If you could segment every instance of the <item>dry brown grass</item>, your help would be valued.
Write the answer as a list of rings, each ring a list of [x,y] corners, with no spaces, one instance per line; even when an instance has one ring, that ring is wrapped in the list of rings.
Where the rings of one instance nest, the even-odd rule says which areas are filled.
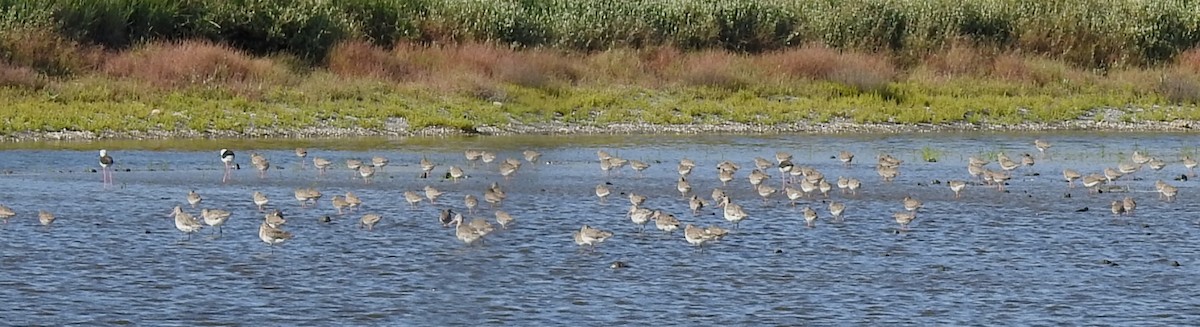
[[[660,46],[640,51],[639,58],[645,72],[659,79],[674,78],[676,67],[683,59],[685,55],[677,48],[670,46]]]
[[[723,50],[705,50],[684,56],[680,77],[680,82],[690,86],[701,86],[733,90],[741,88],[747,85],[748,79],[741,75],[744,71],[738,69],[740,57]]]
[[[1200,48],[1194,48],[1180,54],[1176,59],[1176,64],[1178,69],[1196,74],[1200,74]]]
[[[96,47],[83,46],[54,32],[38,29],[6,31],[0,34],[0,60],[5,60],[11,64],[17,66],[27,67],[47,75],[56,76],[64,76],[83,73],[93,70],[103,61],[104,52]]]
[[[18,87],[36,89],[40,89],[46,86],[47,81],[45,77],[28,67],[15,66],[0,60],[0,87]]]
[[[1002,80],[1030,83],[1037,85],[1062,84],[1075,84],[1092,81],[1097,77],[1093,74],[1073,67],[1061,61],[1051,60],[1040,57],[1030,57],[1010,53],[999,55],[992,64],[992,72],[991,77],[998,78]]]
[[[1159,86],[1159,90],[1168,101],[1175,104],[1200,104],[1200,74],[1184,71],[1181,69],[1177,69],[1166,73],[1162,76]]]
[[[231,47],[203,41],[181,41],[152,43],[134,50],[119,53],[108,59],[103,68],[103,72],[110,75],[125,78],[131,78],[166,87],[173,87],[235,85],[248,85],[280,82],[288,74],[286,68],[272,60],[253,57]]]
[[[344,77],[368,77],[397,82],[406,80],[417,73],[417,69],[409,62],[398,56],[396,52],[389,51],[365,41],[357,40],[340,43],[334,47],[328,58],[328,69],[335,74]]]
[[[573,55],[554,52],[542,49],[535,49],[526,51],[512,52],[501,62],[501,66],[496,69],[496,78],[500,81],[516,85],[537,88],[552,88],[562,85],[570,85],[578,81],[581,77],[580,61]]]
[[[580,83],[591,85],[635,85],[653,88],[661,87],[653,73],[646,70],[647,64],[641,60],[644,51],[629,49],[613,49],[592,54],[581,59],[580,74]]]
[[[990,73],[994,56],[976,47],[963,43],[955,43],[943,52],[931,54],[922,60],[921,65],[941,75],[948,76],[962,76],[976,77],[985,76]]]
[[[790,78],[797,78],[813,80],[826,80],[840,65],[840,53],[833,49],[819,45],[808,45],[800,48],[765,54],[758,58],[759,65],[779,75]]]
[[[757,66],[767,69],[764,73],[786,82],[799,82],[805,80],[835,82],[868,92],[881,90],[896,79],[898,73],[896,68],[885,55],[852,52],[842,52],[820,45],[808,45],[796,49],[762,55],[755,59]]]

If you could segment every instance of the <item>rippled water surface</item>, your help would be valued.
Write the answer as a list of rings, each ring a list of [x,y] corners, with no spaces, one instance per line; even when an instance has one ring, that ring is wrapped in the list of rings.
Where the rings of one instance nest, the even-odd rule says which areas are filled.
[[[897,135],[613,136],[291,140],[227,140],[0,144],[0,201],[19,213],[0,229],[0,314],[5,324],[262,325],[682,325],[975,325],[1132,324],[1187,325],[1200,318],[1200,211],[1195,180],[1182,180],[1181,155],[1196,152],[1200,137],[1193,134],[950,134]],[[672,212],[685,223],[731,227],[712,206],[693,216],[675,187],[675,165],[685,156],[700,163],[689,180],[704,199],[719,186],[715,164],[728,159],[743,167],[726,189],[752,216],[723,240],[698,251],[677,232],[667,237],[651,227],[642,235],[626,216],[628,191],[651,196],[646,206]],[[793,152],[797,163],[814,167],[831,180],[839,176],[862,178],[864,186],[859,195],[830,194],[848,205],[845,222],[831,222],[824,198],[803,199],[822,215],[814,228],[805,227],[800,211],[778,193],[765,204],[746,181],[755,156],[773,159],[775,151]],[[465,212],[463,195],[480,196],[491,182],[499,182],[509,195],[501,207],[517,219],[516,225],[488,236],[484,245],[466,246],[436,220],[441,207]],[[1006,192],[972,184],[957,201],[943,181],[970,178],[965,167],[968,156],[991,156],[1002,151],[1015,158],[1030,152],[1039,162],[1018,169]],[[1069,189],[1060,174],[1066,166],[1089,174],[1128,160],[1135,149],[1166,160],[1163,171],[1143,170],[1114,183],[1129,191],[1092,194],[1081,188]],[[187,238],[166,214],[184,202],[190,188],[204,196],[200,208],[221,208],[235,213],[218,237],[209,228]],[[249,198],[253,191],[263,191],[290,219],[284,227],[296,238],[272,249],[256,237],[262,217]],[[462,155],[465,149],[484,149],[517,159],[525,148],[544,152],[542,163],[525,165],[512,181],[499,177],[495,163],[471,167]],[[369,186],[352,177],[343,160],[384,155],[392,161]],[[642,176],[627,168],[608,178],[600,171],[596,154],[600,150],[653,164]],[[594,252],[581,251],[570,235],[584,223],[617,233]],[[452,165],[464,166],[471,178],[456,184],[442,178],[418,179],[422,155],[440,164],[435,171],[440,176]],[[903,233],[891,217],[907,194],[925,201],[916,221]],[[895,183],[882,183],[874,171],[874,157],[887,152],[905,161]],[[400,194],[430,185],[448,192],[438,203],[410,208]],[[310,155],[334,159],[336,169],[321,178],[292,153],[296,146],[308,147]],[[99,148],[107,148],[117,161],[114,187],[103,188],[95,157]],[[363,209],[338,216],[329,198],[352,190],[366,201]],[[220,147],[235,150],[241,167],[229,183],[221,184]],[[325,194],[316,208],[300,208],[291,190],[312,185]],[[1114,218],[1108,203],[1128,195],[1140,202],[1135,215]],[[270,159],[274,168],[261,180],[249,163],[249,153],[258,151]],[[1180,188],[1177,202],[1162,202],[1152,185],[1159,178]],[[358,228],[358,218],[369,211],[385,216],[373,232]],[[831,157],[844,148],[857,154],[856,163],[848,168]],[[615,194],[604,204],[595,197],[594,186],[609,182]],[[49,229],[38,224],[37,211],[50,210],[59,218]],[[1044,160],[1031,144],[1036,137],[1054,143]],[[493,218],[486,205],[472,217]],[[778,170],[770,170],[772,186],[781,182]],[[614,260],[630,267],[611,270]],[[923,152],[940,160],[922,162]]]

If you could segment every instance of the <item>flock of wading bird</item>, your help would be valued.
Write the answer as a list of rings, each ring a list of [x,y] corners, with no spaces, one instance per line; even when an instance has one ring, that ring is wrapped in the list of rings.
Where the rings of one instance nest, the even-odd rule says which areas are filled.
[[[831,183],[818,169],[797,164],[790,153],[777,152],[773,161],[760,157],[753,158],[754,168],[747,176],[751,189],[766,201],[781,192],[793,207],[799,200],[818,196],[828,198],[835,185],[842,194],[856,195],[864,183],[858,179],[839,177]],[[741,167],[737,162],[723,161],[717,164],[717,179],[723,185],[711,191],[711,202],[694,192],[689,180],[697,163],[684,157],[677,165],[676,189],[687,202],[694,216],[713,202],[734,229],[752,215],[725,193]],[[974,181],[950,180],[946,184],[957,199],[968,185],[990,186],[1003,193],[1006,182],[1019,167],[1035,165],[1035,158],[1027,152],[1015,160],[1000,152],[996,157],[998,170],[989,168],[990,162],[976,157],[969,157],[966,171]],[[1135,150],[1128,162],[1121,160],[1118,165],[1085,175],[1073,169],[1063,169],[1062,177],[1072,189],[1078,179],[1090,192],[1102,193],[1102,186],[1146,167],[1159,171],[1168,165],[1162,160]],[[626,215],[643,232],[649,222],[668,236],[683,225],[673,213],[644,207],[647,196],[628,191],[630,206]],[[488,220],[481,217],[466,221],[462,214],[447,208],[441,210],[438,218],[443,227],[453,227],[456,238],[467,244],[480,244],[496,227]],[[287,222],[281,209],[266,210],[269,198],[257,190],[249,197],[260,212],[266,212],[257,233],[262,241],[273,246],[290,240],[294,235],[281,228]],[[202,208],[199,220],[180,205],[171,211],[176,228],[189,237],[208,225],[222,234],[221,226],[232,216],[228,210]],[[690,223],[683,226],[684,238],[688,243],[702,248],[704,244],[719,240],[729,234],[729,229],[717,226],[699,227]],[[627,160],[598,149],[599,169],[607,176],[628,166],[640,176],[651,164],[638,160]],[[371,183],[374,174],[390,163],[386,157],[376,156],[369,162],[348,158],[344,164],[366,183]],[[583,224],[573,235],[575,244],[591,250],[615,234],[610,231]],[[888,154],[879,154],[874,168],[883,183],[889,183],[899,176],[902,161]],[[902,209],[891,216],[903,231],[916,219],[923,202],[907,195],[902,201]],[[423,194],[410,190],[403,193],[404,200],[414,207],[425,201],[435,205],[444,192],[426,184]],[[340,216],[348,210],[357,210],[364,202],[349,190],[345,195],[334,195],[330,201]],[[473,168],[481,161],[486,168],[498,158],[494,152],[468,149],[464,154],[468,165]],[[494,182],[484,190],[483,200],[493,208],[500,206],[507,196],[500,183]],[[294,189],[294,196],[302,208],[315,204],[324,195],[315,188]],[[506,180],[513,178],[523,165],[520,160],[508,157],[497,164],[498,173]],[[104,150],[100,150],[99,163],[102,169],[102,181],[107,186],[113,183],[111,168],[115,160]],[[1132,214],[1137,204],[1131,196],[1111,202],[1111,210],[1114,215]],[[1160,200],[1173,202],[1179,192],[1176,187],[1160,179],[1154,184]],[[235,167],[235,153],[222,148],[219,157],[224,166],[223,183],[228,182]],[[251,155],[251,163],[258,172],[259,178],[265,178],[271,162],[265,157],[256,153]],[[828,201],[828,211],[834,221],[841,221],[847,206],[842,201]],[[451,165],[442,176],[456,183],[468,175],[461,165]],[[365,213],[360,220],[360,227],[370,230],[384,218],[376,213]],[[511,226],[515,219],[504,210],[494,209],[495,222],[503,228]],[[603,204],[614,193],[607,182],[595,186],[595,194]],[[469,214],[475,214],[481,202],[474,194],[466,194],[462,200]],[[422,156],[420,178],[430,178],[438,164]],[[800,209],[807,226],[812,227],[819,215],[817,210],[807,205]],[[312,163],[322,177],[334,163],[326,158],[314,157]],[[1181,163],[1188,170],[1180,179],[1195,175],[1196,159],[1183,155]],[[186,196],[186,201],[193,209],[202,203],[203,197],[193,189]],[[42,209],[38,216],[41,224],[48,227],[56,220],[52,213]],[[855,155],[843,150],[835,158],[848,167],[853,163]],[[522,153],[527,163],[538,164],[542,153],[527,150]],[[17,213],[9,207],[0,204],[0,217],[5,223]],[[1044,159],[1051,143],[1036,139],[1033,144]],[[781,177],[780,189],[771,185],[772,170],[778,170]],[[307,149],[299,148],[294,151],[303,166],[308,155]]]

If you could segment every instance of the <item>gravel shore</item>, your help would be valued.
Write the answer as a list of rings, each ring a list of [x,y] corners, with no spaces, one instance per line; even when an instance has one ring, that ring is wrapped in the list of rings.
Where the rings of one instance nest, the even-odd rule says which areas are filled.
[[[584,124],[559,122],[539,123],[513,123],[503,126],[480,126],[471,131],[442,127],[411,130],[403,119],[394,119],[381,129],[351,128],[324,126],[315,126],[296,129],[253,128],[242,131],[218,130],[134,131],[108,131],[99,133],[84,131],[32,131],[0,136],[0,142],[22,142],[56,140],[81,141],[103,139],[173,139],[208,138],[299,138],[322,137],[403,136],[501,135],[643,134],[691,134],[724,133],[754,134],[769,133],[803,133],[826,134],[851,133],[907,133],[930,132],[998,131],[1113,131],[1117,132],[1188,131],[1200,126],[1200,122],[1188,120],[1137,122],[1114,122],[1085,119],[1053,123],[985,124],[960,123],[940,124],[909,124],[834,122],[799,122],[788,124],[763,125],[729,122],[725,123],[665,125],[644,123]]]

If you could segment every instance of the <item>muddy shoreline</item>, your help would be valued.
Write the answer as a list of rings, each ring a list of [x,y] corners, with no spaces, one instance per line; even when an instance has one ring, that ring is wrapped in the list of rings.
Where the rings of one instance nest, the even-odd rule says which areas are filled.
[[[730,122],[710,124],[681,124],[669,125],[644,123],[588,124],[558,122],[538,123],[513,123],[503,126],[479,126],[471,130],[442,127],[433,127],[414,130],[408,128],[405,122],[390,123],[380,129],[315,126],[300,128],[251,128],[244,131],[222,130],[196,130],[108,131],[101,132],[79,131],[29,131],[0,136],[0,142],[73,141],[108,140],[231,138],[322,138],[327,137],[418,136],[523,135],[574,135],[703,134],[737,133],[742,134],[795,133],[828,134],[857,133],[905,133],[995,131],[999,132],[1078,131],[1148,132],[1184,132],[1200,127],[1200,121],[1186,120],[1135,122],[1113,122],[1082,119],[1055,123],[984,124],[962,123],[934,124],[910,124],[831,122],[824,123],[804,122],[768,125]]]

